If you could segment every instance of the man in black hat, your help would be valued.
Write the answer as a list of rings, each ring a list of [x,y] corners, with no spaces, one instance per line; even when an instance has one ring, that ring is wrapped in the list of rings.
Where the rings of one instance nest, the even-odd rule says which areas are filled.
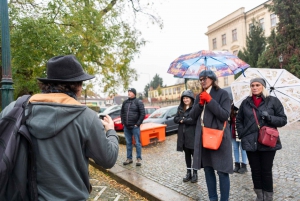
[[[135,141],[136,151],[137,157],[136,166],[141,166],[141,162],[142,158],[141,153],[142,149],[140,139],[140,126],[142,123],[145,116],[145,110],[143,102],[137,99],[136,98],[136,90],[133,88],[129,88],[128,91],[128,99],[123,102],[121,110],[121,119],[122,123],[124,126],[124,133],[126,141],[127,155],[127,159],[123,164],[123,165],[127,165],[132,163],[133,162],[132,157],[132,137],[134,137]]]
[[[42,93],[33,95],[29,100],[29,104],[31,106],[31,112],[27,119],[26,124],[32,136],[35,140],[36,158],[36,166],[38,194],[38,200],[61,200],[62,198],[70,200],[88,200],[90,189],[88,170],[88,158],[92,158],[97,164],[105,168],[109,168],[113,167],[117,159],[119,147],[118,140],[112,119],[108,116],[101,121],[95,112],[77,101],[77,97],[81,95],[82,86],[82,82],[95,77],[85,73],[81,65],[73,55],[52,57],[47,63],[47,78],[38,78]],[[14,106],[14,101],[3,110],[0,118],[6,114]]]

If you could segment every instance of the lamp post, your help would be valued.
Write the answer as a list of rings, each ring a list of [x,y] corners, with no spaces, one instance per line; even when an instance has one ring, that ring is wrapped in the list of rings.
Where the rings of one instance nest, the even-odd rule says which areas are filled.
[[[280,56],[279,55],[278,59],[280,63],[280,67],[282,70],[283,57],[283,55],[281,53]]]
[[[10,45],[9,26],[8,9],[8,5],[7,0],[0,0],[1,25],[2,41],[2,78],[1,82],[2,86],[1,88],[2,98],[2,109],[4,109],[9,103],[13,101],[13,85],[11,68],[10,53]]]

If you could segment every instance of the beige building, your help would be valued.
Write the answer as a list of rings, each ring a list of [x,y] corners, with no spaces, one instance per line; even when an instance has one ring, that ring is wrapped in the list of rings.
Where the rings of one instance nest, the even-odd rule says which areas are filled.
[[[220,50],[232,52],[233,54],[237,55],[239,50],[242,50],[246,45],[246,38],[253,25],[252,20],[254,19],[259,22],[265,33],[265,36],[270,36],[271,30],[275,28],[278,21],[277,16],[273,13],[271,13],[268,9],[264,7],[264,4],[270,4],[273,2],[270,0],[246,12],[244,7],[240,8],[214,23],[208,26],[208,30],[205,34],[208,36],[209,50]],[[228,79],[229,84],[234,80],[232,75],[227,78],[219,78],[220,83],[224,82],[223,79]]]
[[[259,22],[265,33],[265,36],[270,36],[271,30],[275,28],[278,21],[277,16],[273,13],[269,12],[267,8],[264,7],[264,4],[270,4],[273,2],[270,0],[246,12],[244,7],[240,8],[214,23],[208,26],[208,31],[205,33],[208,37],[209,46],[209,50],[217,50],[228,51],[236,55],[238,54],[238,51],[243,49],[246,45],[246,38],[253,25],[253,19]],[[161,87],[155,90],[149,90],[149,97],[153,98],[159,101],[171,100],[180,99],[181,94],[185,88],[185,84],[179,84],[165,87]],[[222,88],[229,86],[234,80],[234,76],[220,77],[218,79],[218,85]],[[199,91],[198,85],[199,85],[198,81],[192,80],[187,81],[187,89],[193,90],[195,94]]]

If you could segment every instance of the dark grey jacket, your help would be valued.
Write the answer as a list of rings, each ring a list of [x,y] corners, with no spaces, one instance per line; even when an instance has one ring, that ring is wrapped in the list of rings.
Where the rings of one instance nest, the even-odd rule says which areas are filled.
[[[252,97],[248,97],[240,104],[239,111],[236,118],[236,126],[238,134],[242,144],[242,148],[247,151],[269,151],[278,150],[282,148],[281,142],[279,138],[275,147],[273,148],[263,145],[257,142],[259,130],[253,113],[252,108],[254,108],[259,122],[260,126],[267,126],[275,128],[284,126],[287,122],[287,118],[284,112],[283,106],[277,97],[270,96],[266,98],[262,97],[263,99],[258,108],[253,103]],[[261,115],[262,111],[267,111],[271,116],[271,121],[267,122],[262,119]]]
[[[193,108],[190,107],[185,111],[184,112],[183,105],[179,105],[176,115],[174,118],[174,122],[178,124],[179,124],[178,129],[177,136],[178,134],[177,143],[177,151],[183,151],[183,145],[185,148],[194,149],[195,132],[196,122],[196,121],[192,119],[189,115],[189,111]],[[183,123],[180,123],[181,120],[183,120]]]
[[[193,162],[193,168],[198,169],[207,166],[213,167],[213,169],[221,172],[228,173],[233,173],[232,163],[233,165],[232,152],[231,136],[230,129],[227,123],[225,129],[224,134],[220,148],[217,150],[210,150],[202,147],[202,129],[200,120],[202,111],[203,111],[204,107],[199,104],[199,95],[197,95],[192,109],[190,112],[190,116],[197,121],[196,131],[195,138]],[[225,90],[221,89],[217,90],[213,87],[210,92],[212,99],[208,104],[206,104],[204,116],[204,125],[211,128],[222,129],[225,121],[227,122],[230,114],[231,108],[231,101],[228,94]]]
[[[128,128],[133,128],[134,126],[135,125],[140,126],[142,123],[144,119],[145,115],[145,110],[143,102],[135,98],[130,99],[129,97],[128,99],[123,102],[121,110],[121,118],[122,124],[126,126]]]
[[[33,95],[30,99],[32,106],[32,111],[26,122],[29,131],[36,141],[36,155],[37,179],[39,200],[75,200],[82,201],[88,199],[90,185],[88,171],[90,157],[99,165],[105,168],[112,168],[117,160],[119,147],[118,138],[114,130],[105,131],[102,123],[95,112],[84,105],[82,105],[74,99],[65,94],[59,93],[52,93],[50,94],[41,94]],[[13,101],[2,113],[0,117],[5,115],[14,105]]]

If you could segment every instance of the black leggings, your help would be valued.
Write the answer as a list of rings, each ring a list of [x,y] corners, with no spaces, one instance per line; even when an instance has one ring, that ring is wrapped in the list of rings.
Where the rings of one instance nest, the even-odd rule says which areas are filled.
[[[187,168],[191,168],[192,162],[192,158],[194,151],[194,149],[185,148],[184,146],[183,150],[184,148],[185,155],[185,159]]]
[[[248,160],[251,168],[253,184],[255,189],[261,189],[268,192],[273,192],[273,185],[272,170],[273,162],[276,152],[277,151],[259,151],[251,152],[247,151]]]

